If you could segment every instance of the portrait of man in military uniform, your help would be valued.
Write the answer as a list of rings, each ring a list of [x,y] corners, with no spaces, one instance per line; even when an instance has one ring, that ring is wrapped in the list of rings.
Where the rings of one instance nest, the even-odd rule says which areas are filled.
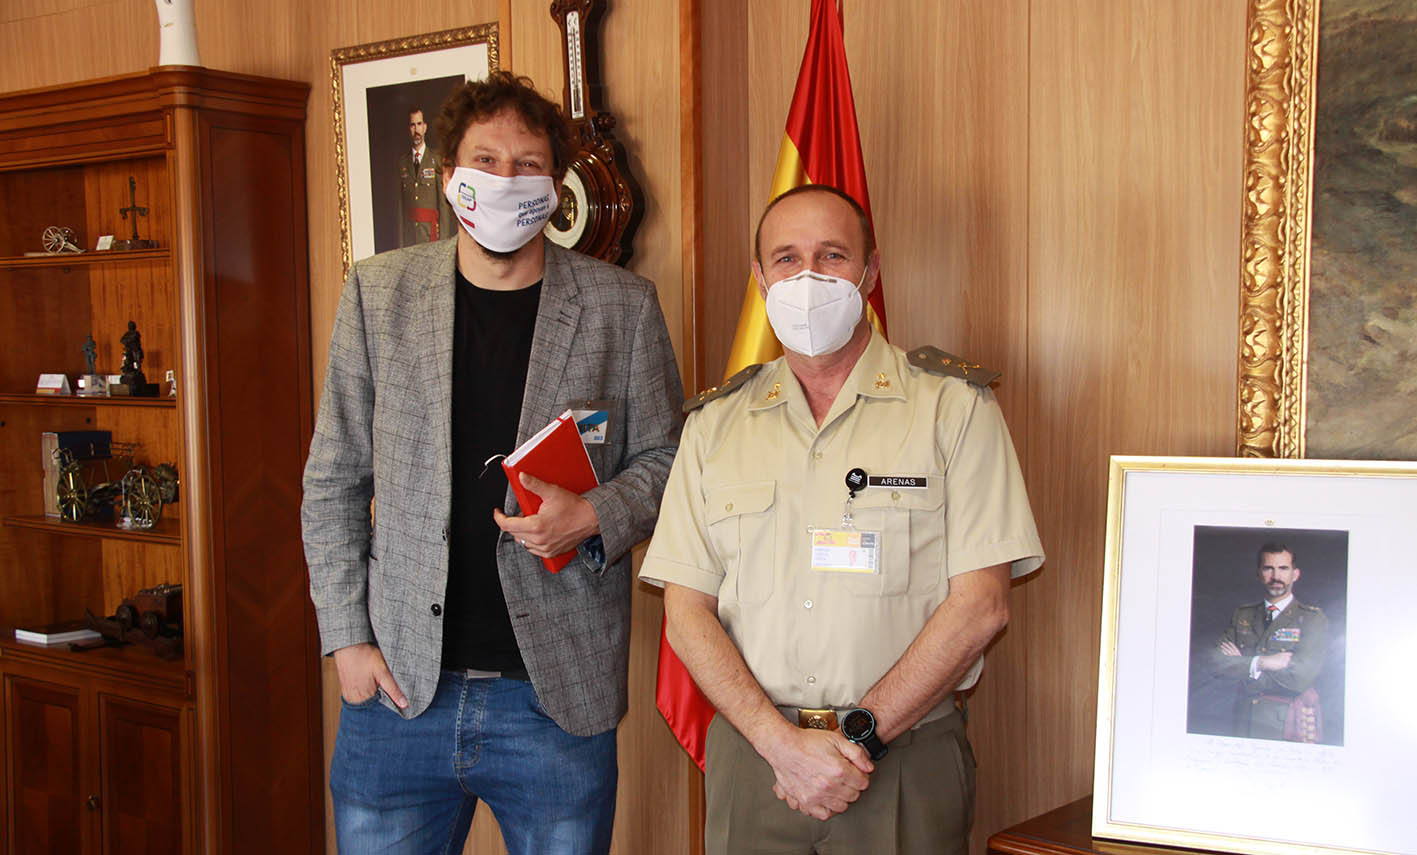
[[[1261,529],[1197,526],[1195,534],[1191,645],[1192,661],[1187,731],[1195,733],[1306,743],[1342,744],[1343,637],[1347,555],[1347,532]]]
[[[398,157],[395,169],[399,185],[398,200],[399,248],[434,241],[454,235],[451,207],[444,198],[442,180],[442,155],[438,147],[430,144],[427,136],[428,124],[421,108],[413,107],[407,113],[409,145]]]
[[[368,170],[373,234],[373,250],[377,253],[456,236],[457,226],[451,207],[442,194],[442,145],[434,130],[438,109],[450,90],[466,81],[461,75],[369,87],[365,92],[365,107],[368,120]]]

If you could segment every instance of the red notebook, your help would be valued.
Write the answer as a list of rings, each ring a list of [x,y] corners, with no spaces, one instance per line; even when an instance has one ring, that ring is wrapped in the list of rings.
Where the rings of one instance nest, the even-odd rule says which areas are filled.
[[[560,486],[577,494],[582,494],[599,485],[598,480],[572,414],[568,409],[501,461],[523,516],[535,515],[541,504],[541,499],[521,484],[519,474],[523,472]],[[548,571],[556,573],[576,556],[576,549],[542,560]]]

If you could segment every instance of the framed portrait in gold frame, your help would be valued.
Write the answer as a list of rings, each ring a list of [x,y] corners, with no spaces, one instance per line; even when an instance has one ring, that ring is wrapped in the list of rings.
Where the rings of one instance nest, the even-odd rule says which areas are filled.
[[[1112,457],[1110,467],[1092,829],[1095,837],[1254,855],[1324,855],[1417,852],[1417,832],[1408,820],[1410,792],[1392,782],[1410,778],[1410,758],[1417,755],[1417,737],[1408,712],[1417,699],[1417,688],[1398,676],[1417,635],[1412,622],[1378,617],[1417,596],[1417,577],[1408,570],[1417,541],[1417,462],[1155,457]]]
[[[454,221],[441,192],[441,167],[433,125],[445,96],[464,82],[483,79],[499,67],[498,23],[490,23],[332,50],[331,79],[344,271],[355,261],[382,251],[452,235]],[[427,156],[414,159],[414,149]]]
[[[1417,351],[1417,136],[1417,67],[1410,60],[1411,46],[1417,39],[1417,0],[1249,0],[1237,442],[1240,456],[1417,459],[1417,388],[1412,363]]]

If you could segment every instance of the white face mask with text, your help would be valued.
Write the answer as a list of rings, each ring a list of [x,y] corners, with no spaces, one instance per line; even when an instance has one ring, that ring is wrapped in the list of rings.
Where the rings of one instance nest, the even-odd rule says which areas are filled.
[[[445,195],[463,228],[481,246],[495,252],[512,252],[527,244],[542,228],[556,208],[558,200],[553,179],[548,176],[521,175],[506,177],[468,167],[456,167],[445,189]]]
[[[862,315],[863,305],[858,283],[809,270],[804,270],[774,284],[767,290],[766,309],[769,322],[783,347],[809,357],[833,353],[848,343]],[[863,270],[862,284],[868,271]]]

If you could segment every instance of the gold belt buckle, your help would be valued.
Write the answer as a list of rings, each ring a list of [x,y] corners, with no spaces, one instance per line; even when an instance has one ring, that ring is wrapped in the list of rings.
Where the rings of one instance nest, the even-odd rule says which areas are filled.
[[[837,715],[834,709],[812,709],[798,708],[798,726],[802,728],[828,730],[839,730]]]

